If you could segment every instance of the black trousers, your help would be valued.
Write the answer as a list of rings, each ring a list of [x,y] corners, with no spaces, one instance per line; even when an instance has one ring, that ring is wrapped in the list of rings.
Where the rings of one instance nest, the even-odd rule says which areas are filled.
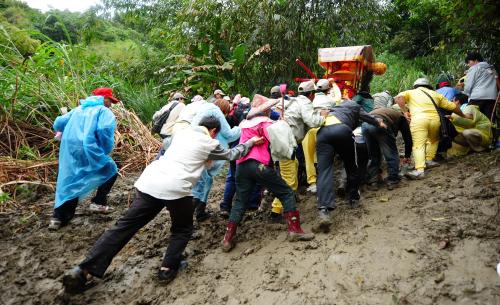
[[[484,114],[491,120],[494,106],[495,104],[495,100],[493,99],[491,100],[470,100],[468,104],[470,105],[474,105],[478,106],[480,111]],[[495,116],[493,119],[494,122],[495,118]]]
[[[284,212],[296,211],[296,202],[294,192],[278,174],[273,168],[265,165],[253,159],[250,159],[236,166],[236,199],[230,214],[229,220],[238,224],[242,219],[254,188],[257,183],[269,189],[282,203],[284,208]]]
[[[359,199],[359,187],[358,168],[356,163],[355,150],[355,144],[353,138],[352,131],[346,124],[336,124],[323,127],[318,131],[316,149],[318,165],[317,188],[318,204],[318,208],[323,208],[334,209],[336,206],[335,202],[334,179],[334,167],[333,169],[334,156],[337,152],[342,159],[347,176],[347,193],[350,199]]]
[[[53,211],[53,217],[61,221],[63,225],[67,224],[74,216],[78,202],[78,198],[74,198],[67,201]],[[117,178],[118,174],[117,173],[100,186],[98,188],[95,196],[91,200],[93,203],[101,205],[107,205],[107,196],[109,193]]]
[[[144,193],[137,191],[136,196],[131,206],[112,228],[106,231],[97,241],[89,252],[86,258],[80,265],[81,268],[88,271],[91,275],[102,278],[112,260],[117,254],[129,241],[138,231],[156,217],[165,206],[169,212],[172,221],[170,241],[163,259],[162,266],[178,270],[182,254],[186,247],[193,231],[193,216],[194,208],[191,196],[184,197],[174,200],[164,200],[156,198]]]
[[[356,153],[358,170],[358,174],[359,184],[361,185],[367,182],[367,176],[369,157],[368,148],[366,143],[355,143],[356,149]]]

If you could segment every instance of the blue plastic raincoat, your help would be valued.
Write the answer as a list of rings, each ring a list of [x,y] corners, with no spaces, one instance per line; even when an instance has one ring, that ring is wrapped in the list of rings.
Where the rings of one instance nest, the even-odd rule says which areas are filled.
[[[82,198],[93,190],[101,185],[117,173],[117,166],[110,156],[114,143],[114,133],[116,126],[116,119],[111,110],[104,106],[104,98],[100,96],[92,96],[80,101],[80,106],[66,114],[56,118],[53,126],[54,130],[62,132],[62,136],[59,154],[59,165],[54,208],[57,208],[67,201],[76,198]]]

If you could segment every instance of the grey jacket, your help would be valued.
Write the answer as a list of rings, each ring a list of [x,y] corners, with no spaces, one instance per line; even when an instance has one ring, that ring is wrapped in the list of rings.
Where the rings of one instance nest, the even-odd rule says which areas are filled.
[[[495,100],[498,92],[497,88],[496,81],[497,74],[493,67],[486,62],[480,62],[470,68],[466,76],[465,80],[464,93],[468,95],[470,100]]]
[[[285,121],[291,126],[292,132],[298,143],[300,143],[309,129],[319,127],[324,123],[324,117],[319,114],[314,112],[313,103],[305,96],[300,95],[291,99],[285,106]]]

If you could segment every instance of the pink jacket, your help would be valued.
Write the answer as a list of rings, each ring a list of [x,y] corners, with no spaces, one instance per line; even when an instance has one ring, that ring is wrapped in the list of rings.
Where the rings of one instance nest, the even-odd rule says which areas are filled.
[[[274,122],[270,118],[262,116],[258,116],[249,120],[245,120],[240,123],[241,132],[240,141],[239,143],[245,143],[249,139],[255,136],[264,136],[264,144],[260,145],[253,146],[248,154],[244,157],[236,161],[237,164],[240,164],[244,162],[249,159],[255,160],[267,166],[270,162],[271,158],[269,148],[270,143],[269,140],[269,135],[266,128]]]

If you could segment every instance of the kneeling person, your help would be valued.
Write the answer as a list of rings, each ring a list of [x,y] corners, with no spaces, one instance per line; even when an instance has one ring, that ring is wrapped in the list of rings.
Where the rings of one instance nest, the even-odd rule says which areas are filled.
[[[455,147],[450,149],[448,152],[449,155],[457,155],[466,154],[470,148],[474,151],[478,152],[486,150],[489,146],[492,140],[491,122],[480,110],[479,106],[468,104],[463,110],[464,114],[468,114],[472,115],[472,119],[461,117],[453,113],[450,118],[457,131],[459,134],[455,137],[453,141],[463,147],[463,149],[459,149]],[[454,97],[453,102],[459,107],[466,104],[469,96],[460,93]],[[461,153],[457,152],[459,151],[464,151]]]
[[[197,126],[179,131],[173,138],[171,143],[164,155],[147,166],[135,184],[136,194],[134,201],[123,217],[110,229],[101,236],[90,251],[85,260],[63,277],[63,284],[67,292],[72,293],[81,292],[84,288],[89,274],[97,277],[102,278],[111,261],[136,233],[140,229],[152,220],[165,206],[168,210],[172,221],[170,243],[167,248],[158,276],[160,280],[168,283],[175,278],[179,268],[182,254],[191,236],[193,229],[193,213],[194,209],[191,190],[205,168],[207,160],[235,160],[247,154],[251,147],[255,144],[261,144],[262,138],[254,137],[230,150],[222,148],[215,138],[220,129],[220,124],[217,118],[209,116],[202,119]]]

